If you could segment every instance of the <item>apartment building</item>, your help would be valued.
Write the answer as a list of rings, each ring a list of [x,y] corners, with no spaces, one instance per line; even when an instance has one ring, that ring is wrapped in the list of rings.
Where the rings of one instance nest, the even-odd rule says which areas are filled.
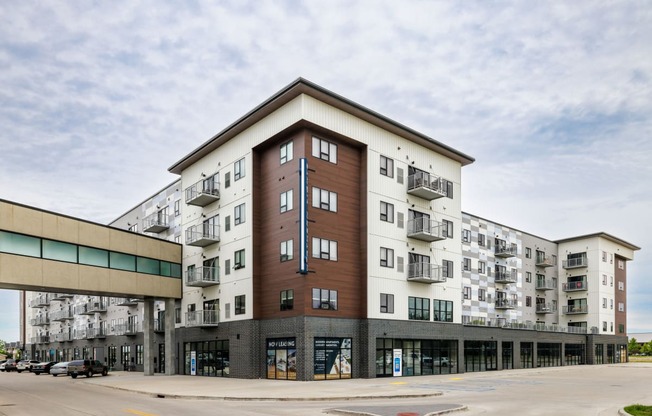
[[[153,318],[161,322],[165,313],[175,313],[176,371],[181,374],[299,380],[313,380],[431,374],[622,361],[626,359],[626,263],[638,247],[602,232],[553,242],[461,211],[461,169],[474,161],[472,157],[300,78],[169,167],[179,179],[117,219],[110,225],[183,243],[183,295],[173,311],[166,311],[164,301],[156,301]],[[81,295],[66,298],[43,293],[30,295],[31,354],[68,359],[81,356],[104,359],[115,367],[142,369],[142,328],[144,308],[135,299],[96,299]],[[162,329],[155,325],[154,343],[158,344],[155,368],[163,372],[164,355]],[[105,309],[96,310],[96,302],[105,303]]]

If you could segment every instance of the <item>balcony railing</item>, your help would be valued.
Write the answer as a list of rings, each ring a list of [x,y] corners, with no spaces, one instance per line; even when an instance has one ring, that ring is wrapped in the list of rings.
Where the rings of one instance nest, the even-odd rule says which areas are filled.
[[[115,298],[114,300],[114,304],[118,306],[134,306],[138,304],[139,299],[133,298]]]
[[[513,299],[501,298],[497,298],[495,301],[495,308],[498,309],[512,309],[516,308],[517,304],[517,301]]]
[[[69,307],[64,309],[50,313],[50,317],[52,321],[61,321],[70,320],[74,318],[74,315],[72,311],[71,307]]]
[[[414,238],[423,241],[430,242],[442,240],[446,238],[442,224],[434,220],[431,220],[426,217],[422,217],[409,220],[407,230],[407,237]]]
[[[538,278],[536,282],[536,289],[539,290],[554,290],[556,285],[552,279]]]
[[[562,312],[567,315],[574,314],[584,314],[588,313],[588,305],[584,304],[582,305],[571,305],[563,306]]]
[[[537,255],[536,262],[536,266],[539,267],[550,267],[554,266],[553,256],[545,256],[545,254],[541,254],[543,255]]]
[[[216,285],[220,283],[219,276],[219,267],[210,267],[204,266],[186,270],[186,285],[196,287],[204,287]]]
[[[434,200],[446,196],[446,183],[442,178],[420,171],[408,176],[408,193],[427,200]]]
[[[33,326],[43,326],[48,325],[50,324],[50,320],[48,316],[46,315],[42,315],[31,319],[29,323]]]
[[[107,303],[105,299],[101,299],[103,300],[96,300],[92,301],[87,304],[87,310],[91,313],[99,313],[106,312],[107,310]]]
[[[41,294],[31,300],[30,301],[30,307],[35,308],[39,308],[47,306],[49,306],[51,301],[54,297],[53,294]]]
[[[203,247],[220,242],[219,233],[219,227],[216,225],[199,224],[199,225],[192,226],[186,229],[186,243],[187,245]]]
[[[517,245],[515,244],[507,245],[497,244],[495,247],[495,253],[494,253],[496,257],[502,257],[504,258],[513,257],[517,255]]]
[[[562,289],[564,292],[581,291],[588,290],[588,284],[586,280],[581,280],[583,281],[576,281],[564,283],[563,282]]]
[[[131,323],[127,322],[129,323],[116,324],[114,331],[116,335],[136,336],[141,331],[140,324],[136,323]]]
[[[41,335],[39,336],[31,337],[31,343],[34,344],[38,344],[49,343],[50,341],[50,336],[48,335]]]
[[[433,283],[440,283],[444,282],[448,279],[443,276],[443,268],[437,264],[421,262],[419,263],[412,263],[408,264],[408,281],[432,284]]]
[[[213,177],[199,181],[185,189],[186,200],[186,204],[203,207],[220,199],[219,187],[219,183],[214,175]]]
[[[62,301],[68,299],[66,298],[71,298],[75,296],[71,294],[59,293],[53,293],[52,296],[51,300],[54,301]]]
[[[154,322],[154,332],[165,332],[165,321],[160,319],[155,319]]]
[[[577,258],[570,258],[566,260],[563,261],[562,266],[565,269],[570,269],[574,268],[587,267],[588,265],[588,261],[586,257],[581,257]]]
[[[494,279],[496,283],[505,283],[509,284],[518,282],[517,281],[517,273],[516,271],[512,271],[502,270],[498,269],[500,270],[496,270]]]
[[[219,315],[217,310],[197,310],[199,311],[186,312],[186,327],[210,327],[217,326],[219,322]]]
[[[87,334],[86,332],[86,328],[78,328],[73,331],[73,336],[75,340],[81,340],[86,339]]]
[[[552,324],[548,324],[529,322],[508,322],[504,319],[486,320],[480,317],[463,317],[463,325],[468,326],[498,327],[512,329],[529,330],[545,332],[571,333],[578,334],[585,334],[589,331],[584,327],[569,327]]]
[[[50,337],[50,341],[53,342],[57,342],[72,341],[72,337],[70,333],[69,332],[65,332],[63,333],[51,334]]]
[[[169,228],[169,225],[167,215],[164,215],[166,210],[161,212],[156,212],[148,216],[143,219],[143,231],[153,233],[159,233]]]
[[[86,335],[87,339],[100,338],[106,338],[106,332],[105,328],[101,327],[97,328],[87,328],[86,331]]]
[[[536,306],[536,313],[543,314],[553,313],[557,311],[556,305],[554,305],[551,303],[537,303]]]

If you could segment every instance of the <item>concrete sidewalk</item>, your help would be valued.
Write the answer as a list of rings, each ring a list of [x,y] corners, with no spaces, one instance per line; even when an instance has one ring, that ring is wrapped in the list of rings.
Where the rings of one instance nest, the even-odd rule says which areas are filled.
[[[371,379],[355,379],[320,381],[295,381],[256,379],[242,379],[177,375],[171,376],[161,375],[145,376],[139,372],[125,372],[115,371],[104,377],[96,375],[91,378],[78,378],[77,381],[100,386],[166,398],[231,400],[308,401],[369,399],[390,398],[408,398],[440,396],[442,392],[413,388],[421,382],[418,378],[413,377],[402,379],[391,378]]]

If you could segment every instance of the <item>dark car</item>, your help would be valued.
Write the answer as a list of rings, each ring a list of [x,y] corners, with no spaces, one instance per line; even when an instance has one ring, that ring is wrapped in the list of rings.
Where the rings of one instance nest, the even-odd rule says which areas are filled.
[[[16,371],[17,367],[17,364],[15,360],[13,359],[8,359],[4,365],[4,370],[5,372],[9,372]]]
[[[72,378],[76,378],[79,374],[84,375],[87,377],[91,377],[95,374],[101,374],[105,377],[108,373],[108,367],[98,360],[74,360],[69,363],[68,368],[68,373]]]
[[[41,373],[45,373],[49,374],[52,366],[58,362],[49,361],[51,362],[41,362],[37,364],[33,364],[31,368],[31,372],[37,375],[40,375]]]

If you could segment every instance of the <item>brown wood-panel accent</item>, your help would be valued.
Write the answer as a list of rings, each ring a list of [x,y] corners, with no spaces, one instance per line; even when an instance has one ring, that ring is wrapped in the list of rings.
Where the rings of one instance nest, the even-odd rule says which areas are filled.
[[[627,263],[626,259],[615,255],[614,264],[615,288],[614,287],[615,295],[615,326],[614,330],[616,335],[626,335],[627,333],[627,280],[626,275]],[[622,302],[625,306],[624,312],[620,312],[618,308],[619,302]],[[619,333],[619,326],[620,324],[624,325],[624,334]],[[625,268],[619,269],[618,265],[619,260],[623,262]],[[619,290],[619,282],[623,282],[624,288],[626,290]]]
[[[353,146],[347,141],[319,132],[319,137],[338,145],[338,164],[333,164],[310,156],[313,130],[303,129],[297,132],[285,134],[270,140],[254,150],[255,183],[254,188],[254,319],[265,319],[306,315],[342,318],[360,318],[366,316],[366,210],[362,211],[362,201],[366,199],[366,184],[364,180],[365,148]],[[311,258],[309,252],[308,265],[311,273],[304,275],[297,273],[299,265],[299,251],[298,230],[299,211],[298,166],[300,157],[308,158],[309,176],[309,199],[308,203],[309,229],[309,250],[312,250],[312,236],[338,241],[338,262]],[[312,185],[338,193],[338,212],[334,213],[311,207]],[[312,309],[312,288],[338,290],[338,311]],[[294,154],[292,161],[280,166],[279,145],[293,139]],[[280,241],[293,239],[294,258],[290,261],[280,263]],[[294,309],[280,312],[280,291],[294,289]],[[293,188],[293,210],[280,214],[280,193]]]

